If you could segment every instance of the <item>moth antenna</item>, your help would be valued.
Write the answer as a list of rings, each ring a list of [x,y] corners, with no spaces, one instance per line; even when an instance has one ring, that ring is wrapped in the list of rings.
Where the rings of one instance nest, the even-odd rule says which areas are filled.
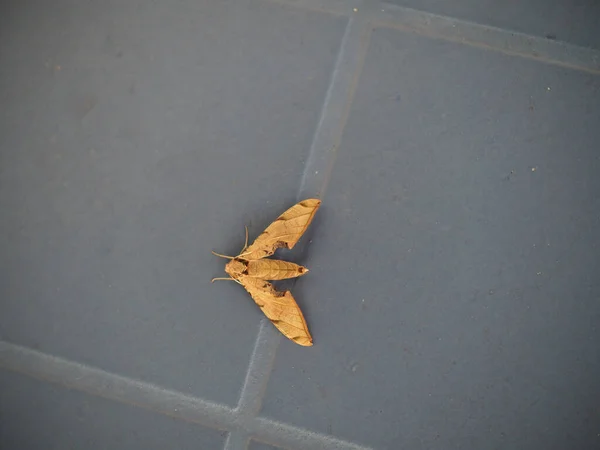
[[[250,254],[253,252],[248,252],[244,253],[240,253],[236,258],[244,259],[243,257],[248,254]]]
[[[235,259],[234,257],[220,254],[213,251],[210,252],[213,254],[213,255],[228,259]]]
[[[245,224],[245,243],[243,248],[241,252],[239,253],[241,253],[247,248],[248,240],[248,228]]]
[[[239,281],[233,278],[217,277],[212,279],[211,282],[212,283],[216,280],[231,280],[236,282],[239,283]]]

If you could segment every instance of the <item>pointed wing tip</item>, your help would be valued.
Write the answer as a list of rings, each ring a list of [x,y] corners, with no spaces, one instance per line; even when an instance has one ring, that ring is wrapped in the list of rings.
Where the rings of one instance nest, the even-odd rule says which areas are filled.
[[[302,337],[297,337],[292,339],[296,344],[307,347],[313,346],[313,342],[312,337],[300,336]]]
[[[308,198],[299,203],[301,203],[304,204],[308,206],[318,206],[323,202],[319,199],[315,198]]]

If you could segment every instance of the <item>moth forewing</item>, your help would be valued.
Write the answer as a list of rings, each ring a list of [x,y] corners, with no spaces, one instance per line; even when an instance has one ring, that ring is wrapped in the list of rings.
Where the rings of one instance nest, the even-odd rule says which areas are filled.
[[[242,252],[238,257],[245,260],[252,260],[261,259],[271,255],[279,248],[283,248],[292,249],[302,236],[312,221],[316,212],[320,206],[322,200],[316,199],[307,199],[298,203],[287,210],[268,226],[262,234],[257,237],[255,241]]]
[[[312,339],[302,312],[297,304],[290,291],[276,291],[272,284],[264,280],[243,275],[239,279],[240,283],[248,292],[269,320],[274,324],[277,329],[289,339],[300,345],[307,346],[312,346]]]

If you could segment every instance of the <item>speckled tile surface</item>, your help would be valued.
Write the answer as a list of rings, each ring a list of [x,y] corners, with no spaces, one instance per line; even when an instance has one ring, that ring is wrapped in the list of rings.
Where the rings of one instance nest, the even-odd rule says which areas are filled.
[[[597,354],[600,284],[597,280],[600,212],[599,155],[600,55],[594,5],[557,4],[537,15],[538,5],[474,4],[470,1],[381,3],[308,0],[76,2],[61,0],[51,5],[34,0],[8,3],[0,20],[0,215],[0,448],[55,448],[360,449],[598,449],[600,361]],[[305,315],[316,345],[304,349],[281,337],[239,285],[209,281],[222,274],[224,261],[209,254],[211,250],[233,255],[242,246],[245,224],[254,238],[283,210],[308,195],[324,201],[303,241],[278,256],[305,264],[311,272],[289,285]]]

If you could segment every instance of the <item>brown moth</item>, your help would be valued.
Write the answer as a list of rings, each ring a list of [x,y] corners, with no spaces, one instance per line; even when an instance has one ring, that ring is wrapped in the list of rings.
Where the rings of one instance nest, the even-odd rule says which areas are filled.
[[[291,249],[306,231],[321,203],[319,199],[306,199],[293,206],[282,214],[272,223],[264,231],[249,247],[247,226],[245,244],[239,255],[232,257],[212,252],[214,255],[230,259],[225,267],[225,271],[231,278],[215,278],[211,280],[234,280],[245,288],[263,312],[279,330],[285,336],[296,343],[303,346],[312,346],[312,339],[302,313],[290,291],[278,291],[266,280],[279,280],[298,277],[306,274],[308,269],[294,263],[279,260],[262,259],[272,255],[279,248]]]

